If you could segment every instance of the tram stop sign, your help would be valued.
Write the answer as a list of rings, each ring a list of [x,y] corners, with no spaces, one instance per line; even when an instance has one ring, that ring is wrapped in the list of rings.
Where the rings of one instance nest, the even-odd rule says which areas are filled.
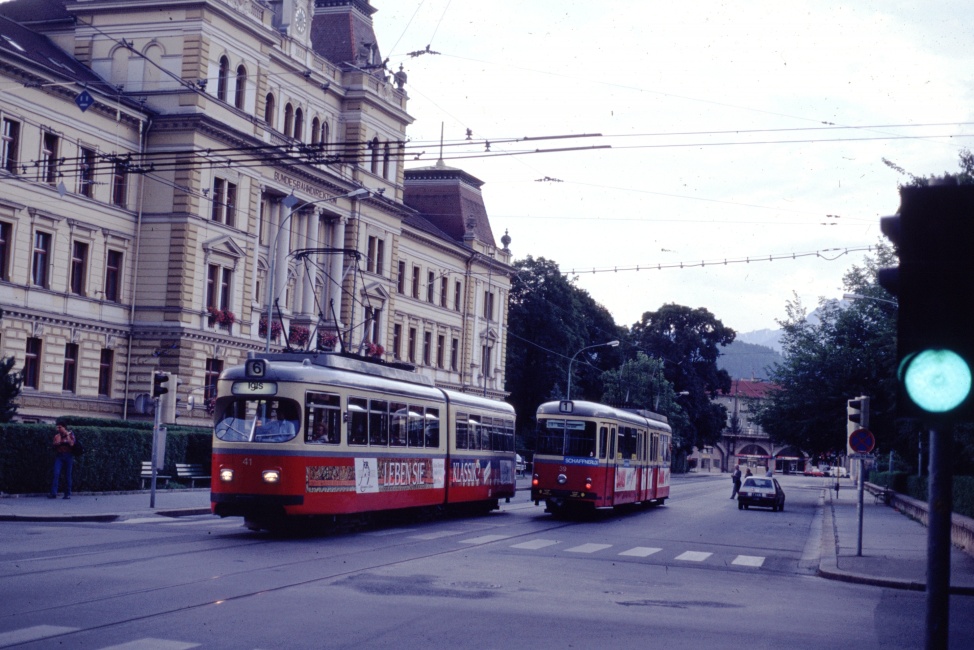
[[[868,454],[875,448],[875,437],[868,429],[860,428],[853,431],[849,436],[849,446],[852,451],[858,454]]]

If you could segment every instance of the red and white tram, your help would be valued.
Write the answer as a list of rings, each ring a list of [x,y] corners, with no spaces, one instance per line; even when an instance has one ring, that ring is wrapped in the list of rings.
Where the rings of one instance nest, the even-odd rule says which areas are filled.
[[[532,498],[536,505],[545,500],[547,511],[557,514],[572,510],[589,510],[614,507],[626,504],[662,504],[670,493],[671,429],[665,417],[648,411],[623,410],[597,403],[581,401],[558,401],[541,404],[537,411],[537,445],[533,463]]]
[[[243,365],[225,370],[218,380],[213,444],[211,510],[219,516],[243,516],[251,528],[272,528],[301,517],[356,521],[377,511],[458,506],[485,512],[497,508],[499,500],[515,495],[514,411],[510,404],[434,387],[430,380],[406,369],[334,353],[254,354]]]

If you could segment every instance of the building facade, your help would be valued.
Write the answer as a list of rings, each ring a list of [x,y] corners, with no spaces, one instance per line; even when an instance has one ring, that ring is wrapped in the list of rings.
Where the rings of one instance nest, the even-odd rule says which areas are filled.
[[[406,172],[407,96],[404,73],[389,74],[378,52],[368,0],[133,0],[123,3],[100,0],[18,0],[0,5],[0,117],[3,129],[0,212],[0,306],[3,310],[0,356],[15,356],[26,380],[18,411],[22,419],[51,419],[66,412],[115,417],[139,417],[155,371],[176,374],[184,422],[204,423],[215,377],[254,350],[331,349],[411,362],[441,385],[503,398],[506,308],[511,269],[507,237],[498,248],[484,208],[479,179],[447,167]],[[432,196],[460,208],[426,214]]]

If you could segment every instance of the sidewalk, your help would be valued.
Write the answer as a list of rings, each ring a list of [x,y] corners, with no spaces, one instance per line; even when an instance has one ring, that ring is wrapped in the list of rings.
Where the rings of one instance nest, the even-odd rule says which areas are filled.
[[[74,493],[71,499],[48,499],[46,495],[21,495],[0,498],[0,521],[37,521],[48,522],[71,521],[93,521],[108,522],[140,517],[158,516],[175,517],[210,513],[210,488],[195,489],[156,489],[155,508],[150,508],[150,491],[122,493]]]
[[[863,498],[862,555],[857,557],[858,535],[857,492],[854,487],[844,485],[837,499],[833,490],[824,490],[824,514],[819,575],[826,578],[892,588],[924,591],[926,587],[927,547],[927,527],[879,501],[866,491]],[[952,546],[950,573],[952,594],[974,595],[974,558]]]

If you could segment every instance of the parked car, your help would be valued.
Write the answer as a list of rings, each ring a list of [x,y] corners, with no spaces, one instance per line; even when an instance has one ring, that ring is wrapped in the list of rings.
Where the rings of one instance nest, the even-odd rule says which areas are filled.
[[[817,467],[811,466],[807,466],[804,472],[804,476],[820,476],[818,477],[824,476],[824,472]]]
[[[516,454],[516,474],[521,475],[525,472],[526,464],[524,458],[520,454]]]
[[[752,506],[769,507],[774,511],[784,510],[785,495],[777,480],[770,477],[756,477],[752,476],[745,479],[738,494],[738,508],[743,510]]]

